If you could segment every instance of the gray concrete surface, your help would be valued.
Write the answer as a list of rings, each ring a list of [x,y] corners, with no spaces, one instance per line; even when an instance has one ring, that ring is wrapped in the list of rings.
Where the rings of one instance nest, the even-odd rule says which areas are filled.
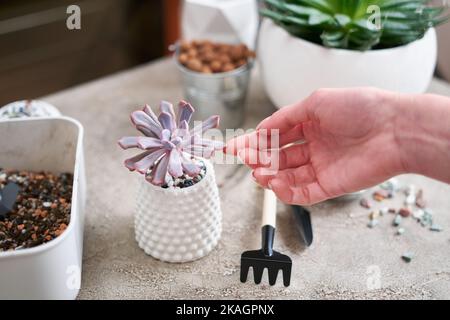
[[[430,232],[411,220],[405,221],[406,233],[400,237],[394,235],[395,229],[391,226],[392,216],[383,217],[377,229],[366,228],[369,212],[354,202],[347,203],[330,201],[311,208],[315,238],[312,246],[306,249],[299,243],[289,207],[280,206],[275,246],[278,250],[291,256],[294,262],[291,287],[245,284],[239,283],[239,261],[242,251],[259,247],[260,236],[259,229],[262,198],[263,192],[251,181],[247,168],[235,166],[216,166],[222,202],[224,231],[218,247],[208,256],[196,262],[183,264],[168,264],[153,259],[140,250],[134,240],[133,221],[137,175],[129,173],[121,164],[126,154],[116,146],[116,140],[122,136],[135,133],[128,119],[129,113],[145,103],[156,105],[162,99],[176,102],[183,96],[177,71],[170,60],[162,60],[70,89],[44,98],[58,107],[66,115],[77,118],[85,127],[85,146],[89,197],[86,213],[83,277],[79,299],[164,299],[168,298],[217,299],[225,298],[322,299],[363,299],[450,298],[450,186],[418,176],[402,176],[401,181],[414,183],[424,189],[436,219],[445,229],[440,233]],[[253,76],[249,100],[249,109],[246,127],[251,127],[273,110],[263,90],[256,71]],[[429,90],[450,96],[450,86],[435,80]],[[401,260],[400,255],[409,249],[417,255],[409,265]],[[380,288],[371,290],[367,286],[378,273]]]

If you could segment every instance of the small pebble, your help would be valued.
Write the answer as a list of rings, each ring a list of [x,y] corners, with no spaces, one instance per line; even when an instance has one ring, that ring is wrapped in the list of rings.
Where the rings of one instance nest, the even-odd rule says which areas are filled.
[[[420,209],[416,210],[414,210],[412,215],[413,215],[414,218],[418,220],[422,220],[420,219],[422,218],[424,214],[424,210]]]
[[[374,220],[370,220],[370,222],[366,225],[370,228],[373,228],[377,226],[379,223],[379,221],[375,219]]]
[[[43,202],[43,204],[42,205],[47,208],[51,207],[52,203],[50,202]]]
[[[439,232],[443,231],[443,229],[440,225],[434,224],[430,227],[430,230],[435,232]]]
[[[411,194],[407,196],[404,202],[406,204],[404,205],[410,206],[416,203],[416,198],[414,194]]]
[[[407,196],[408,196],[412,194],[415,194],[415,191],[416,189],[414,185],[410,184],[410,186],[409,184],[405,190],[406,197]]]
[[[394,208],[389,208],[388,212],[392,214],[394,214],[398,211]]]
[[[359,203],[360,203],[360,206],[365,207],[363,208],[369,209],[373,206],[371,204],[366,198],[362,198]]]
[[[386,215],[389,211],[389,208],[385,207],[384,207],[380,209],[379,212],[381,216],[382,216]]]
[[[384,200],[385,198],[378,195],[373,195],[373,199],[376,201],[380,202]]]
[[[388,179],[387,181],[386,181],[379,185],[380,188],[385,190],[389,190],[392,189],[392,185]]]
[[[423,195],[423,190],[421,189],[417,192],[416,196],[416,200],[415,203],[417,207],[422,208],[422,209],[426,207],[426,203],[424,198]]]
[[[397,214],[394,219],[393,224],[395,226],[399,226],[401,224],[402,220],[402,216],[401,216]]]
[[[401,216],[406,218],[407,217],[411,215],[411,211],[409,209],[405,208],[401,208],[399,211],[399,215],[401,215]]]
[[[397,229],[397,233],[395,234],[400,235],[404,234],[405,230],[405,229],[400,227],[400,228]]]
[[[389,190],[394,192],[398,190],[399,186],[399,182],[398,179],[394,178],[392,178],[388,180],[381,184],[380,183],[380,188],[384,189],[385,190]]]
[[[420,220],[421,225],[425,227],[425,226],[429,226],[433,225],[433,222],[432,211],[428,209],[426,209],[425,208],[424,213]]]
[[[409,252],[405,252],[404,254],[403,252],[402,258],[404,261],[408,263],[412,261],[414,255],[412,254],[414,253]]]
[[[379,211],[375,210],[377,211],[372,211],[369,215],[370,220],[375,220],[380,216]]]

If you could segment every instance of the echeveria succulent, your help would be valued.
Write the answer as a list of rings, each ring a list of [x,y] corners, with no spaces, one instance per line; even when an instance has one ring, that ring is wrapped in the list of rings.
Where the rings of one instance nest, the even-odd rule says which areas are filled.
[[[193,177],[197,176],[202,169],[202,164],[195,159],[202,158],[210,158],[215,151],[223,148],[223,142],[202,138],[205,131],[219,127],[219,116],[212,116],[206,120],[201,122],[193,128],[189,130],[189,123],[195,110],[189,103],[181,100],[178,106],[178,112],[176,116],[172,104],[164,100],[160,104],[160,114],[158,118],[147,104],[142,111],[134,111],[131,115],[132,124],[145,136],[132,136],[124,137],[117,142],[123,149],[136,148],[143,150],[143,152],[131,158],[125,160],[125,166],[131,171],[137,171],[146,176],[147,181],[155,185],[164,185],[170,177],[177,178],[186,175]]]

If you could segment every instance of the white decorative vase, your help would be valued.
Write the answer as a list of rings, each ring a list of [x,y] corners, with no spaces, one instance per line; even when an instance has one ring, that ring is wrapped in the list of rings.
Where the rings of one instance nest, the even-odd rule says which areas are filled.
[[[371,86],[394,91],[409,93],[420,93],[425,92],[432,78],[436,64],[437,52],[436,33],[434,29],[430,29],[423,38],[407,45],[389,49],[372,50],[364,52],[340,49],[331,49],[292,36],[282,28],[275,24],[269,19],[263,19],[260,31],[257,56],[260,62],[260,67],[265,88],[272,102],[279,108],[302,100],[319,88],[335,88]]]
[[[222,227],[221,223],[222,217],[218,188],[215,179],[214,168],[209,161],[203,160],[206,165],[206,173],[202,180],[194,185],[186,188],[169,188],[165,189],[151,184],[142,178],[137,198],[137,206],[135,214],[135,234],[139,247],[154,258],[167,262],[177,263],[193,261],[203,257],[210,253],[217,244],[220,238]]]
[[[258,5],[257,0],[185,0],[182,12],[182,37],[186,40],[200,40],[207,39],[212,41],[230,43],[245,43],[249,48],[254,49],[255,45],[255,41],[259,24]]]

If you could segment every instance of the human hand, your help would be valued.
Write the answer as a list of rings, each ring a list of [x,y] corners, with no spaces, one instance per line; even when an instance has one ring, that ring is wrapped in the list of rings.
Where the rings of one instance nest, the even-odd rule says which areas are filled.
[[[356,88],[354,89],[321,89],[299,103],[283,108],[261,122],[254,133],[236,138],[227,143],[226,152],[237,155],[253,169],[253,176],[257,182],[264,187],[272,189],[281,200],[286,203],[308,205],[373,186],[392,176],[406,171],[396,134],[396,128],[401,108],[397,108],[397,101],[403,97],[398,94],[371,88]],[[279,129],[280,147],[273,149],[264,148],[258,140],[258,135],[264,129],[270,130]],[[278,171],[268,175],[264,174],[264,168],[273,164],[274,159],[278,159]],[[289,145],[300,140],[305,143]],[[249,148],[255,144],[257,148]]]

